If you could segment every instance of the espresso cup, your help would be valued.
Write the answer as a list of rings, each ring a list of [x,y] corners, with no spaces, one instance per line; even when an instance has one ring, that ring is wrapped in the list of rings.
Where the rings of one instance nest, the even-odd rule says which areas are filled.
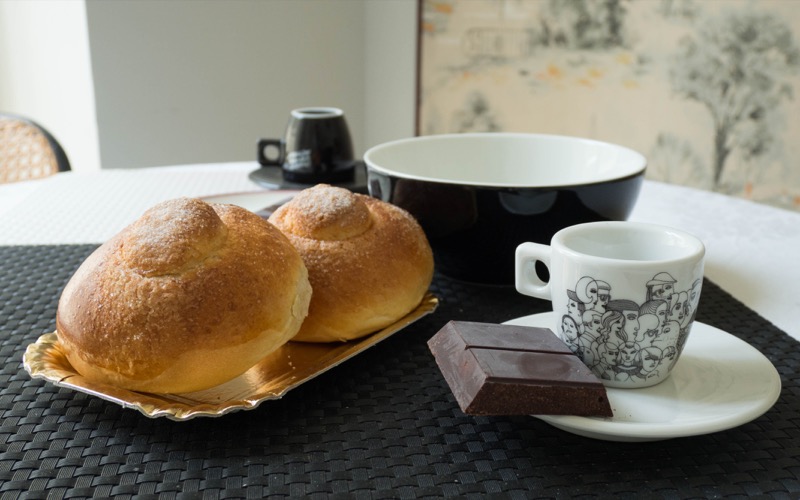
[[[552,238],[549,246],[530,242],[518,246],[515,257],[515,283],[517,291],[523,294],[551,301],[555,317],[554,329],[571,350],[609,387],[640,388],[656,385],[668,377],[683,349],[696,314],[702,283],[705,248],[699,239],[683,231],[659,225],[630,222],[595,222],[568,227],[557,232]],[[536,271],[537,262],[544,264],[549,272],[549,279],[546,283]]]
[[[348,182],[355,178],[355,163],[352,141],[343,111],[337,108],[325,107],[311,107],[292,110],[283,139],[259,139],[257,154],[259,163],[264,166],[276,166],[282,168],[283,178],[287,181],[306,184]]]

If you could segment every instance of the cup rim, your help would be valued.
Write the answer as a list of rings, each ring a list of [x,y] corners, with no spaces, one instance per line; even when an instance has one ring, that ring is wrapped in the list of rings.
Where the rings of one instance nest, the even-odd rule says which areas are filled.
[[[696,236],[686,231],[669,226],[654,223],[625,221],[600,221],[579,224],[567,227],[559,231],[552,237],[551,245],[556,246],[564,253],[573,258],[580,258],[596,260],[607,265],[617,265],[629,267],[651,267],[655,265],[665,265],[701,259],[705,256],[706,249],[702,241]],[[682,243],[681,247],[687,249],[680,256],[666,258],[658,258],[643,260],[637,260],[596,255],[577,250],[567,244],[566,240],[577,233],[584,232],[592,230],[600,231],[605,230],[634,230],[638,232],[646,231],[663,235],[665,233],[669,234],[674,238],[678,238]]]
[[[298,119],[325,119],[343,116],[343,109],[332,107],[304,107],[291,110],[291,117]]]

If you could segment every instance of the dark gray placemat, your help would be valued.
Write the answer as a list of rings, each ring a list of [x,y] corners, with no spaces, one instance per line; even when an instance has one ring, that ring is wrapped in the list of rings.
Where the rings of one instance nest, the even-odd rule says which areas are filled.
[[[295,390],[281,400],[265,403],[255,410],[179,423],[163,419],[150,419],[109,402],[30,379],[20,364],[25,345],[54,328],[55,309],[62,286],[94,246],[0,247],[0,355],[4,361],[0,375],[0,495],[4,498],[154,496],[190,498],[335,497],[345,498],[480,497],[499,492],[510,498],[555,497],[658,497],[662,498],[771,496],[777,498],[800,498],[800,402],[798,398],[798,343],[711,283],[705,285],[698,319],[743,338],[768,356],[780,372],[784,386],[781,398],[769,413],[736,429],[703,436],[648,443],[610,443],[580,437],[557,430],[532,417],[468,417],[460,412],[424,342],[450,319],[497,322],[546,310],[549,304],[520,296],[510,288],[468,285],[437,277],[432,288],[442,301],[437,312],[350,361]]]

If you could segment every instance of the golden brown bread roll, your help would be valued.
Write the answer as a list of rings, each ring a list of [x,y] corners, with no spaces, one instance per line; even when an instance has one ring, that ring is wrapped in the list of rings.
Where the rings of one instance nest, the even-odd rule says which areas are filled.
[[[387,326],[409,313],[420,303],[430,284],[433,272],[433,255],[423,231],[410,214],[395,206],[370,197],[327,185],[321,184],[305,190],[273,213],[269,220],[286,234],[299,251],[308,269],[313,292],[308,315],[294,341],[315,342],[345,341],[358,338]]]
[[[212,205],[195,199],[183,198],[158,204],[90,255],[66,285],[57,308],[57,334],[70,362],[79,373],[88,379],[132,390],[160,393],[183,393],[212,387],[238,376],[294,336],[307,313],[311,292],[306,269],[297,251],[278,229],[251,212],[231,205]]]

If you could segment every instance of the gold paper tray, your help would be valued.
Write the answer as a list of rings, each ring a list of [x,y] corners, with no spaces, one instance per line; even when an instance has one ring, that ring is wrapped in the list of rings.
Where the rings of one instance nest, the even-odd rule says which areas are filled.
[[[438,298],[429,292],[417,308],[395,323],[364,338],[345,343],[319,344],[290,342],[264,359],[242,375],[224,384],[203,391],[179,394],[156,394],[135,392],[87,380],[77,373],[65,357],[55,333],[44,334],[35,342],[27,347],[23,360],[24,367],[31,377],[44,379],[52,384],[92,395],[139,411],[150,418],[165,417],[179,422],[196,417],[217,417],[233,411],[253,409],[264,401],[278,399],[293,389],[336,366],[387,338],[424,316],[433,312],[438,307]]]

